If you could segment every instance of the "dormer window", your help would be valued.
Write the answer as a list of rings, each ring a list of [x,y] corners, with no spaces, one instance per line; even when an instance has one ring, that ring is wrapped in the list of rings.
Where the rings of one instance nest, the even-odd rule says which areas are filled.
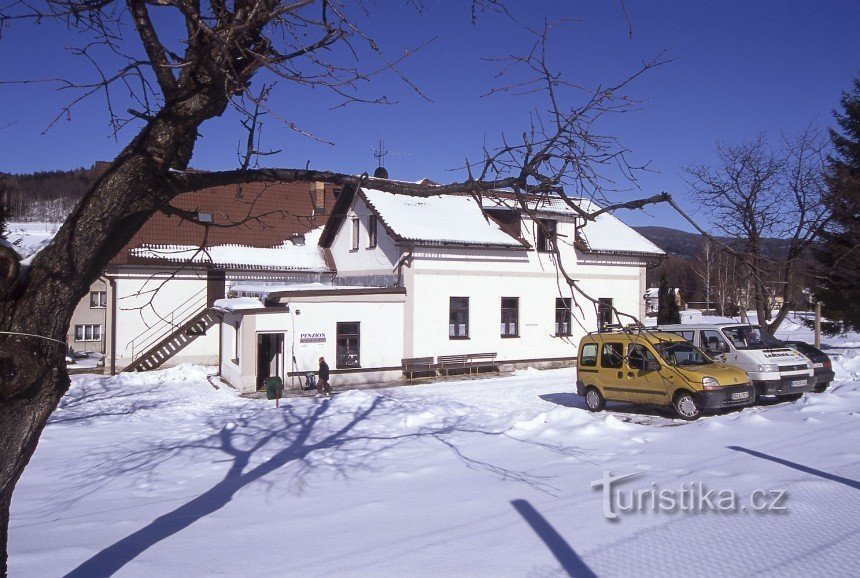
[[[541,219],[536,222],[536,243],[538,252],[552,252],[554,249],[557,231],[557,221],[548,219]]]

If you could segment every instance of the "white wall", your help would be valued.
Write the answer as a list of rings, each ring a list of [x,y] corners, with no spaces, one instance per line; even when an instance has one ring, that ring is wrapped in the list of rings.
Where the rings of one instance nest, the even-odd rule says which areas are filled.
[[[373,248],[368,248],[368,226],[369,218],[372,213],[363,200],[357,195],[341,227],[332,243],[331,250],[335,258],[339,276],[364,275],[392,275],[394,267],[402,252],[396,245],[381,220],[377,220],[377,245]],[[357,250],[352,251],[352,226],[353,218],[359,218],[359,244]]]
[[[559,275],[549,255],[535,252],[485,251],[481,257],[476,249],[421,249],[414,252],[412,264],[405,274],[408,300],[405,332],[405,357],[435,356],[468,353],[496,352],[500,361],[508,361],[573,357],[579,340],[586,332],[597,330],[596,306],[579,294],[571,291],[563,277]],[[580,256],[571,251],[566,265],[568,274],[577,281],[580,288],[592,298],[612,298],[614,306],[622,312],[639,318],[641,311],[641,287],[646,269],[635,259],[626,257],[598,258]],[[448,334],[450,297],[469,297],[469,340],[451,339]],[[501,297],[519,298],[519,338],[501,337]],[[573,303],[572,336],[555,337],[555,300],[559,297],[571,298]],[[621,323],[631,323],[632,319],[622,318]]]
[[[299,298],[289,303],[289,312],[264,312],[227,314],[222,321],[222,377],[244,392],[254,391],[256,387],[256,340],[259,333],[280,333],[284,334],[285,360],[284,376],[294,372],[318,371],[318,357],[324,356],[332,371],[332,385],[373,383],[399,377],[403,347],[402,333],[404,304],[404,295],[386,295],[381,296],[350,296],[309,299]],[[360,322],[360,368],[338,368],[336,361],[337,322]],[[234,346],[232,325],[240,319],[241,323],[240,364],[232,362]],[[326,341],[319,343],[302,343],[303,334],[323,334]],[[286,387],[298,383],[286,377]],[[297,363],[292,365],[293,354]]]
[[[117,306],[115,331],[116,357],[116,369],[120,370],[146,349],[147,344],[152,345],[168,334],[171,328],[182,324],[206,306],[207,286],[205,271],[192,271],[176,273],[175,268],[169,271],[137,270],[132,269],[113,275],[116,285]],[[166,362],[165,366],[186,362],[217,364],[218,342],[218,327],[209,328],[206,335],[198,337],[177,355]]]

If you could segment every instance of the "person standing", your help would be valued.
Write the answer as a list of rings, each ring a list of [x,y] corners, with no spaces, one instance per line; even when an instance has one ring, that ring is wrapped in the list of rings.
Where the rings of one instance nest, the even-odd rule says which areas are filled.
[[[319,357],[319,368],[317,386],[317,397],[331,397],[332,390],[329,381],[329,375],[330,373],[328,364],[325,361],[324,357]]]

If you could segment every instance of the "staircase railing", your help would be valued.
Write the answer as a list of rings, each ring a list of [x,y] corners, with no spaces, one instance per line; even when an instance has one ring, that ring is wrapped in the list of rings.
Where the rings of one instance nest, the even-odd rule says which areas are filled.
[[[173,331],[151,346],[128,365],[121,371],[137,371],[155,369],[183,349],[191,342],[201,336],[220,319],[219,311],[207,307],[181,325]],[[190,329],[199,327],[202,331],[191,332]]]
[[[172,333],[206,309],[207,305],[206,300],[207,288],[205,287],[181,303],[165,316],[161,316],[159,321],[146,329],[132,339],[126,347],[126,350],[131,349],[131,365],[137,360],[138,356],[146,352],[155,344]]]

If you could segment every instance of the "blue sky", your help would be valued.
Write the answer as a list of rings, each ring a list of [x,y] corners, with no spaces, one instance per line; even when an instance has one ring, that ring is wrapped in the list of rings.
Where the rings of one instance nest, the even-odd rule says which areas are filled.
[[[388,106],[353,105],[332,111],[328,94],[280,85],[271,106],[285,118],[334,145],[323,144],[301,136],[273,120],[264,128],[263,145],[283,152],[264,161],[268,166],[305,166],[349,172],[371,171],[375,166],[372,149],[381,138],[390,153],[385,162],[393,178],[412,180],[427,177],[443,182],[461,178],[464,158],[479,159],[482,145],[499,143],[500,134],[515,135],[527,127],[529,109],[537,103],[526,98],[480,96],[496,83],[497,67],[482,59],[522,51],[529,41],[525,26],[540,26],[544,17],[570,16],[579,19],[554,38],[550,61],[566,78],[591,86],[613,82],[665,49],[676,60],[639,78],[628,92],[643,101],[639,110],[606,120],[601,132],[619,136],[635,163],[648,163],[652,171],[639,175],[639,190],[614,196],[620,200],[668,190],[693,211],[680,170],[687,164],[712,162],[715,141],[738,142],[764,131],[776,140],[781,132],[794,133],[809,125],[828,127],[840,95],[860,71],[857,31],[860,27],[860,4],[853,0],[758,2],[740,1],[626,2],[634,26],[631,40],[618,2],[593,0],[573,2],[508,2],[515,22],[498,15],[484,15],[475,28],[470,24],[467,1],[426,1],[427,10],[418,13],[404,2],[381,2],[364,26],[391,55],[438,35],[437,40],[405,62],[401,70],[431,98],[429,103],[392,75],[383,75],[368,85],[363,94],[384,94],[398,103]],[[0,171],[13,172],[73,168],[112,158],[135,133],[130,127],[112,140],[104,111],[104,98],[98,95],[76,108],[70,121],[62,120],[46,134],[41,133],[70,96],[51,84],[0,85]],[[0,38],[0,77],[4,80],[62,77],[93,79],[93,70],[64,49],[83,40],[61,27],[45,23],[38,26],[18,24]],[[236,148],[242,137],[234,114],[206,123],[191,165],[204,169],[225,169],[237,166]],[[668,209],[654,208],[647,211],[618,213],[627,223],[688,227]]]

